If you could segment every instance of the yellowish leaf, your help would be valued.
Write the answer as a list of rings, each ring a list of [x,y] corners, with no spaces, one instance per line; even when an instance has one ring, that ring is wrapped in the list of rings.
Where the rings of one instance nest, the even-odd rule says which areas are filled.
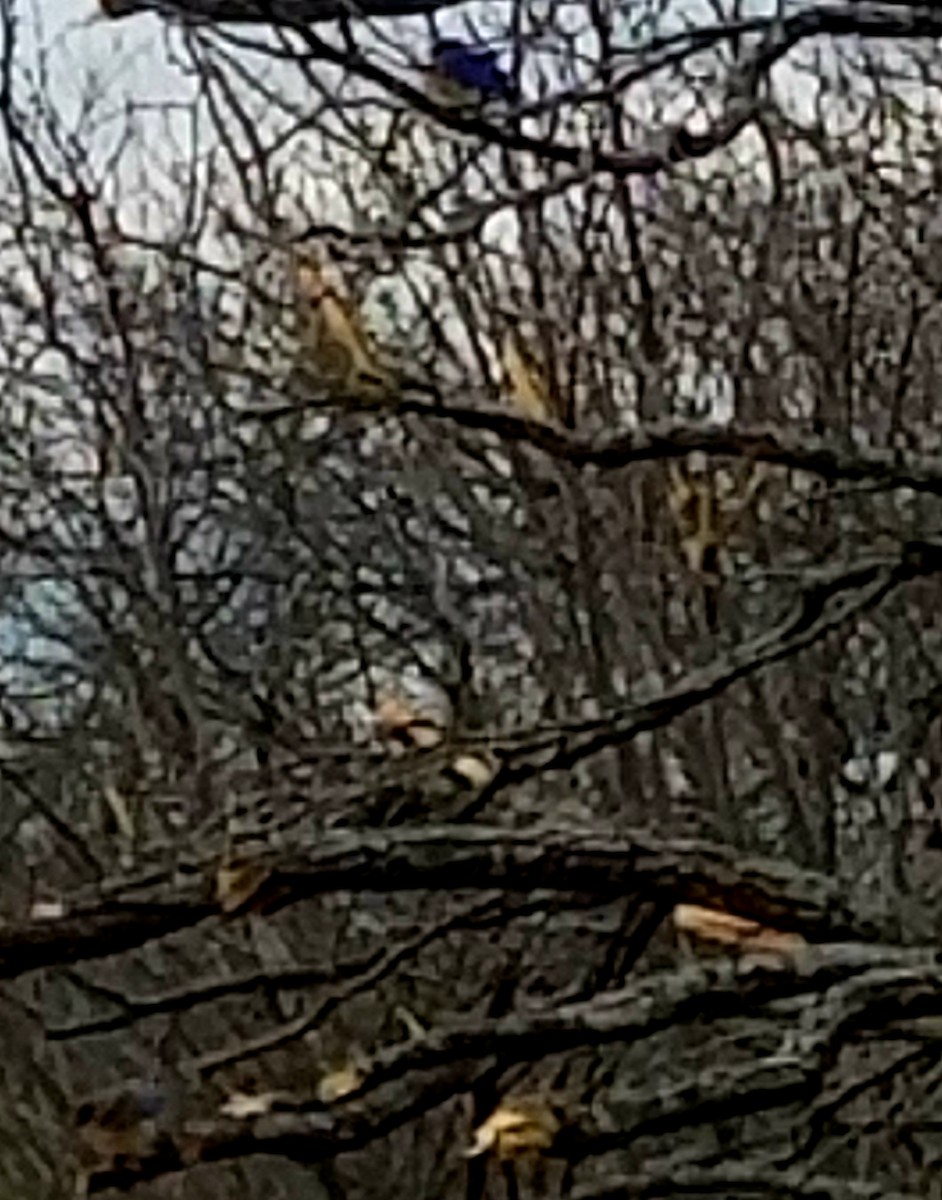
[[[237,1119],[246,1119],[265,1115],[270,1112],[277,1097],[276,1093],[271,1092],[254,1094],[234,1091],[220,1107],[220,1114]]]
[[[451,770],[467,782],[470,787],[477,788],[483,788],[493,779],[495,772],[493,764],[487,760],[476,755],[462,754],[456,757],[451,764]]]
[[[271,874],[268,868],[258,863],[235,860],[231,861],[226,860],[219,868],[216,875],[216,898],[225,914],[233,913],[251,901]]]
[[[380,736],[422,749],[432,749],[444,740],[445,732],[438,720],[422,714],[410,703],[399,695],[389,694],[379,698],[374,714],[374,721]]]
[[[498,1159],[507,1159],[530,1153],[547,1150],[551,1147],[560,1128],[559,1121],[548,1106],[544,1102],[513,1098],[497,1108],[474,1132],[472,1145],[464,1152],[464,1157],[474,1157],[491,1151]]]
[[[524,345],[515,331],[507,330],[504,335],[502,345],[502,360],[505,377],[514,401],[524,415],[533,420],[545,422],[552,418],[552,405],[549,386],[545,373]]]
[[[749,951],[767,950],[779,953],[795,950],[806,944],[801,935],[790,931],[782,931],[763,925],[758,921],[722,911],[697,905],[679,904],[673,909],[673,922],[678,931],[700,940],[730,946],[737,946]]]
[[[395,383],[392,374],[380,363],[376,349],[364,327],[360,314],[338,284],[328,278],[324,268],[310,259],[301,263],[297,271],[297,284],[300,322],[299,335],[305,357],[310,360],[310,365],[332,385],[341,387],[354,396],[389,391]]]
[[[721,549],[725,539],[725,531],[713,480],[708,472],[682,468],[674,461],[668,464],[668,506],[673,516],[680,538],[680,546],[689,570],[697,574],[715,575],[718,569]]]
[[[365,1077],[358,1067],[349,1063],[324,1075],[318,1085],[317,1093],[320,1101],[325,1104],[333,1102],[355,1091],[362,1086]]]

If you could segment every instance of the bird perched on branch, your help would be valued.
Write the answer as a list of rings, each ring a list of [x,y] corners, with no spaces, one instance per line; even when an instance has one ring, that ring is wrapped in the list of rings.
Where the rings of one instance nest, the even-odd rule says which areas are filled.
[[[456,39],[447,38],[436,41],[432,49],[432,65],[429,69],[437,99],[444,104],[480,104],[493,99],[515,102],[519,99],[519,87],[499,64],[497,52],[483,46],[469,46]]]

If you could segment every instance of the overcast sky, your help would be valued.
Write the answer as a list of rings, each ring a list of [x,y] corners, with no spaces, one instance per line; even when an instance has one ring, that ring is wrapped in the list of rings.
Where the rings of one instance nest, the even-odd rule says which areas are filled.
[[[143,15],[115,21],[100,18],[97,0],[19,0],[23,20],[21,52],[38,43],[48,48],[50,56],[50,76],[58,99],[75,98],[85,72],[94,70],[108,87],[153,100],[179,93],[180,75],[168,64],[166,52],[167,23],[152,15]],[[466,13],[485,14],[487,6],[472,3],[444,8],[438,18],[442,32],[457,32]],[[704,22],[716,20],[703,0],[678,0],[675,11],[688,13],[702,9]],[[774,0],[743,0],[743,14],[751,10],[768,11]],[[489,6],[502,17],[507,10],[507,5]],[[36,31],[36,41],[30,42],[29,33]]]
[[[39,44],[46,47],[50,55],[51,80],[61,96],[74,95],[81,76],[88,70],[96,71],[110,84],[121,82],[139,94],[142,90],[148,94],[168,89],[176,73],[168,70],[163,46],[164,34],[161,20],[149,15],[118,21],[100,20],[97,0],[21,0],[23,52]]]

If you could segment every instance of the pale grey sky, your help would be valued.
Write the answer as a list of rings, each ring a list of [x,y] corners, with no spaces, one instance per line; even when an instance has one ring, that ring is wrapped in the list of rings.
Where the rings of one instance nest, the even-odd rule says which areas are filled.
[[[51,65],[61,69],[56,73],[64,94],[68,94],[68,85],[76,83],[76,77],[89,70],[97,72],[110,83],[124,82],[136,93],[166,90],[177,76],[168,69],[164,49],[164,23],[149,14],[116,22],[101,18],[97,0],[24,0],[21,4],[23,44],[24,51],[38,44],[47,48]]]

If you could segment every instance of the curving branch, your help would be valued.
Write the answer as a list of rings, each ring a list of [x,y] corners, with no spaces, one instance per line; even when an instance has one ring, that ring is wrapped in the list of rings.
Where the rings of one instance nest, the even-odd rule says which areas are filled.
[[[823,573],[800,595],[790,615],[767,631],[738,645],[705,668],[687,673],[673,688],[650,701],[585,722],[548,729],[543,734],[528,732],[499,743],[504,763],[489,787],[490,791],[550,769],[566,769],[603,749],[625,744],[644,732],[663,726],[694,707],[725,692],[734,683],[756,673],[761,668],[794,655],[881,602],[887,595],[906,582],[942,571],[942,544],[913,543],[902,546],[897,555],[884,556]]]
[[[300,832],[290,853],[264,852],[257,859],[270,872],[253,899],[256,906],[270,912],[312,896],[340,890],[408,891],[422,889],[499,889],[526,894],[535,889],[586,893],[604,900],[642,892],[693,902],[718,905],[779,927],[801,929],[808,939],[874,935],[874,924],[847,909],[839,887],[824,876],[768,861],[743,860],[723,846],[691,841],[661,841],[638,832],[587,830],[565,825],[515,830],[491,826],[435,825],[364,833],[315,831],[302,842]],[[225,919],[215,895],[216,859],[193,859],[171,870],[115,883],[91,896],[77,897],[63,916],[0,928],[0,978],[15,977],[44,966],[77,962],[107,956],[211,919]]]
[[[749,460],[787,469],[805,471],[831,482],[863,483],[884,489],[904,488],[933,495],[942,495],[942,457],[905,451],[843,446],[804,432],[725,425],[663,423],[649,424],[622,432],[585,435],[553,425],[530,421],[502,408],[449,405],[438,391],[422,385],[420,390],[434,398],[428,400],[409,394],[389,405],[390,411],[453,424],[462,428],[492,433],[507,443],[528,443],[548,456],[580,467],[589,466],[615,471],[639,462],[666,461],[697,452],[710,456]],[[240,415],[245,422],[270,422],[327,406],[321,400],[256,408]],[[366,406],[358,396],[339,401],[348,410],[376,413],[376,405]]]

